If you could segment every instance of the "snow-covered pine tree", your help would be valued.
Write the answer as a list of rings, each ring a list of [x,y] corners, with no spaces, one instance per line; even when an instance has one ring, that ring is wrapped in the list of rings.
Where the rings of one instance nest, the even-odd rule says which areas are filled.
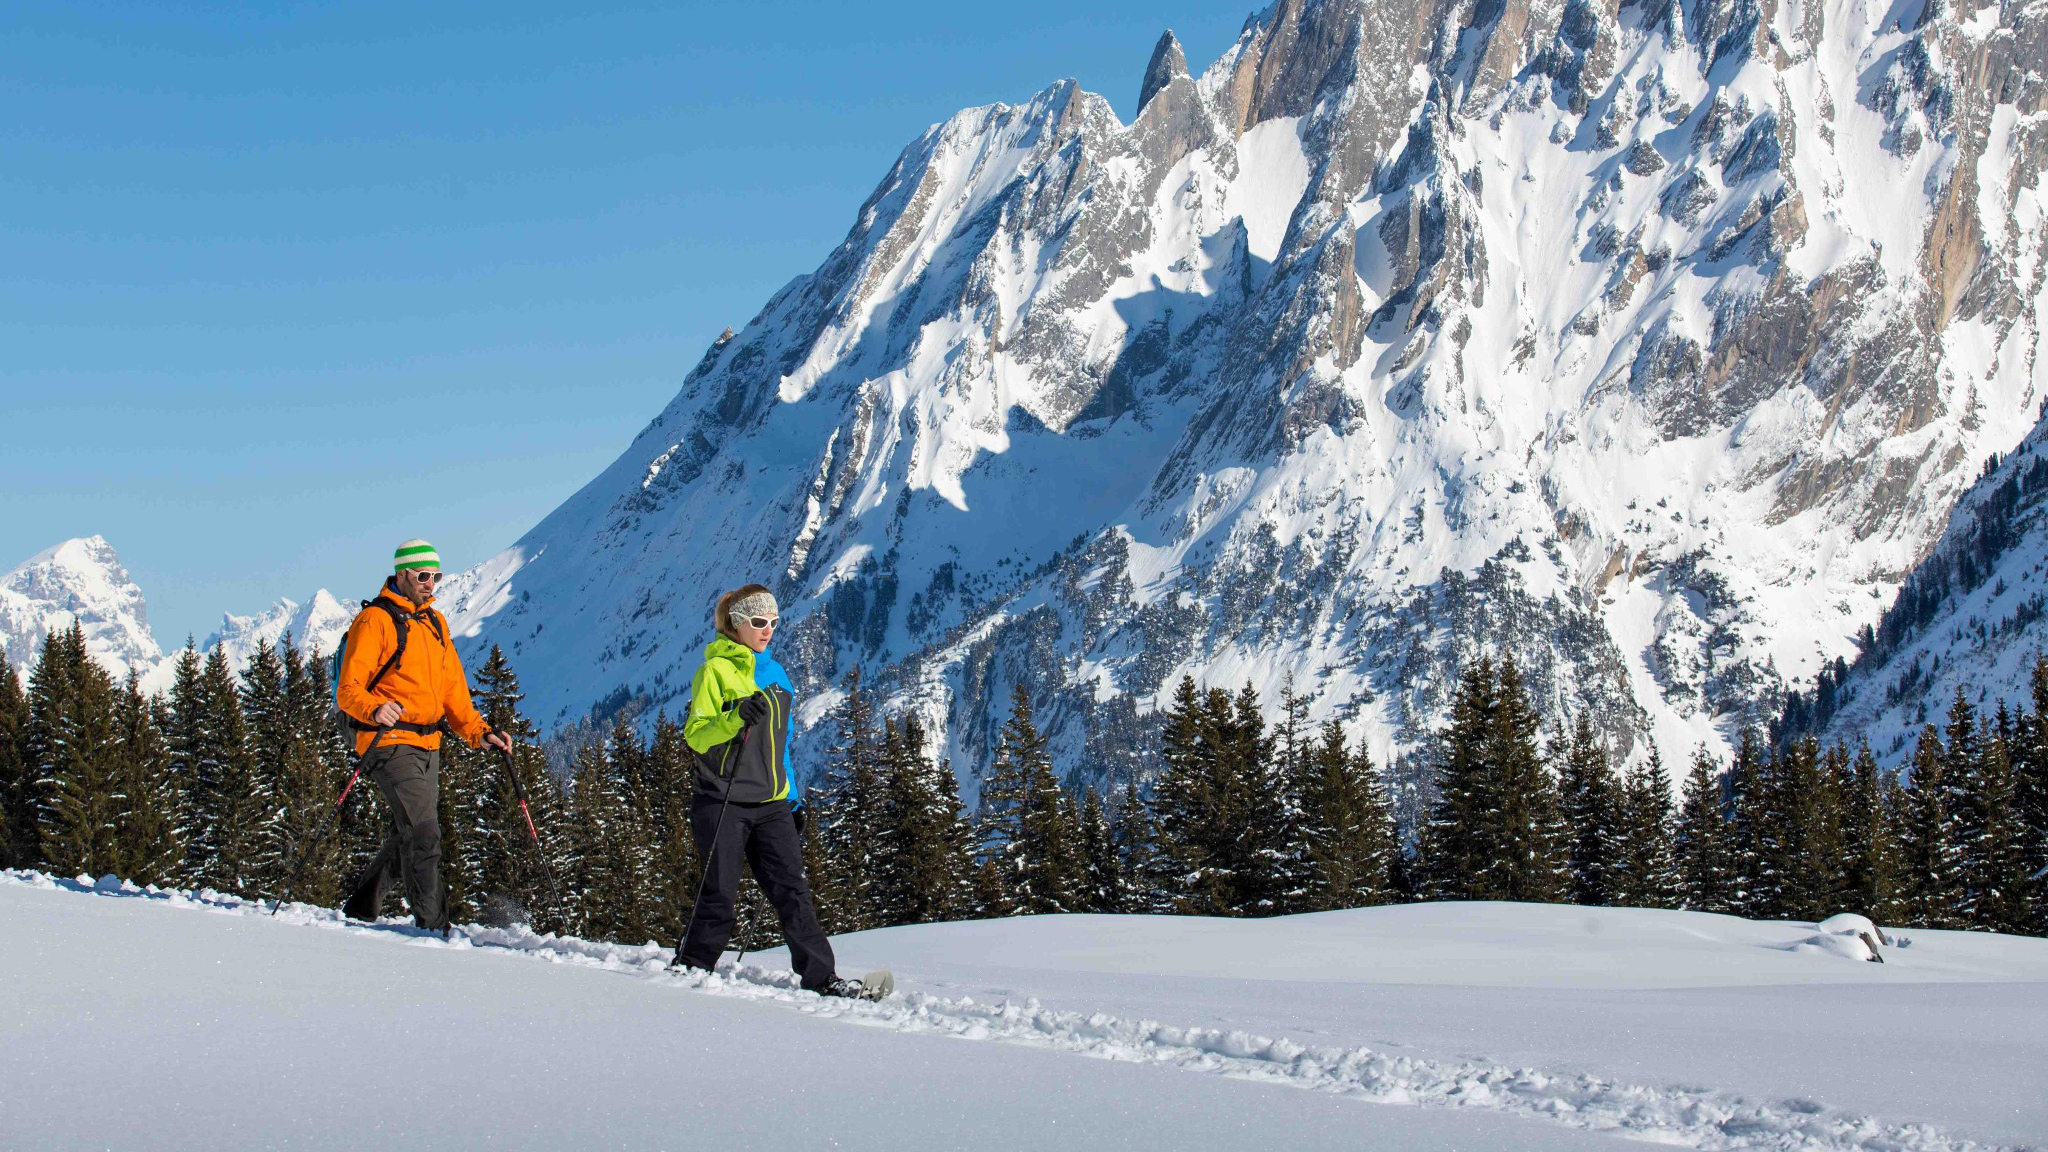
[[[2021,751],[2015,758],[2016,796],[2028,875],[2028,902],[2030,913],[2028,933],[2048,936],[2048,656],[2037,657],[2030,680],[2033,712],[2023,714],[2019,724],[2021,735],[2016,742]]]
[[[1682,888],[1675,849],[1675,821],[1671,803],[1671,782],[1653,742],[1646,763],[1628,770],[1621,783],[1617,813],[1617,843],[1610,903],[1621,906],[1656,908],[1679,908]]]
[[[1429,900],[1477,899],[1477,878],[1488,865],[1496,807],[1494,769],[1488,759],[1487,738],[1499,709],[1497,676],[1490,656],[1483,655],[1462,669],[1447,722],[1434,741],[1436,799],[1417,837],[1418,895]]]
[[[535,848],[503,757],[494,751],[474,752],[478,764],[465,792],[463,808],[454,815],[461,825],[462,865],[477,911],[493,920],[510,921],[524,917],[539,931],[565,931],[575,909],[554,907],[542,867],[542,851],[558,883],[567,884],[573,874],[574,848],[561,789],[537,742],[538,730],[518,709],[524,695],[516,674],[500,647],[495,645],[473,677],[473,702],[488,722],[513,737],[512,768],[519,776],[542,847]]]
[[[1560,781],[1562,816],[1569,840],[1567,855],[1571,902],[1590,907],[1615,903],[1617,857],[1621,852],[1622,836],[1619,787],[1609,764],[1606,746],[1593,730],[1590,713],[1582,710],[1577,716],[1568,744],[1562,749]]]
[[[1184,676],[1163,721],[1161,771],[1153,786],[1152,812],[1156,825],[1155,849],[1148,878],[1150,887],[1160,894],[1161,910],[1183,914],[1240,915],[1246,865],[1251,858],[1246,835],[1250,809],[1246,777],[1232,753],[1234,718],[1231,695],[1215,687],[1198,694],[1192,678]]]
[[[194,883],[254,898],[264,894],[265,863],[277,809],[268,781],[258,774],[250,752],[244,700],[224,648],[218,646],[205,658],[201,678],[205,728],[196,819],[205,826],[207,854],[198,860]]]
[[[650,879],[647,888],[655,909],[652,917],[658,940],[678,941],[686,925],[687,909],[694,899],[700,870],[689,816],[695,784],[695,754],[683,739],[682,725],[668,718],[665,711],[657,716],[648,747],[649,769],[653,777],[649,790]],[[807,856],[815,837],[809,837],[805,845]]]
[[[139,675],[132,671],[116,699],[115,722],[123,806],[118,826],[119,858],[116,873],[138,884],[170,884],[180,872],[182,849],[176,838],[178,794],[171,776],[168,748],[154,701],[141,690]]]
[[[1159,910],[1162,902],[1156,890],[1149,886],[1157,832],[1150,810],[1142,798],[1135,778],[1127,779],[1124,790],[1110,817],[1111,838],[1119,869],[1115,900],[1116,912],[1148,912]]]
[[[1078,815],[1083,875],[1078,897],[1079,911],[1097,913],[1121,912],[1121,864],[1118,858],[1107,812],[1094,788],[1091,784],[1085,789]]]
[[[31,867],[25,856],[17,856],[17,845],[24,851],[33,838],[30,830],[21,826],[21,814],[31,811],[25,802],[30,790],[31,779],[27,770],[26,740],[29,717],[28,698],[4,648],[0,646],[0,867]]]
[[[293,864],[293,847],[301,841],[300,826],[309,832],[314,821],[312,798],[303,793],[316,781],[304,778],[307,765],[298,763],[303,734],[297,731],[287,685],[288,673],[282,652],[261,637],[243,670],[239,690],[249,766],[269,804],[257,823],[248,858],[243,862],[250,881],[261,895],[278,896]],[[302,663],[295,651],[292,660]]]
[[[1771,847],[1776,899],[1766,913],[1774,918],[1819,920],[1837,911],[1844,885],[1842,865],[1846,847],[1842,832],[1842,788],[1846,775],[1846,760],[1838,751],[1824,758],[1815,739],[1809,735],[1796,740],[1776,754],[1774,771],[1777,839]]]
[[[1555,782],[1543,764],[1537,745],[1539,721],[1511,656],[1495,664],[1484,656],[1462,677],[1450,723],[1439,740],[1439,798],[1426,831],[1428,842],[1422,852],[1433,898],[1549,902],[1561,898],[1567,891],[1566,841]]]
[[[586,744],[578,753],[570,792],[569,825],[575,860],[567,886],[575,893],[577,934],[590,938],[630,942],[646,941],[652,933],[640,916],[645,873],[642,846],[634,839],[631,814],[621,793],[616,768],[616,747],[611,736]]]
[[[1010,914],[1038,914],[1074,911],[1082,867],[1075,817],[1055,776],[1046,738],[1037,730],[1028,690],[1021,683],[1013,688],[1010,714],[999,731],[989,781],[985,788],[980,832],[982,856],[995,862]]]
[[[55,766],[65,762],[70,754],[65,743],[70,737],[72,707],[78,681],[88,664],[82,629],[75,620],[68,628],[48,632],[30,672],[27,695],[28,713],[23,742],[25,762],[21,788],[15,799],[18,807],[16,850],[27,867],[45,868],[51,863],[44,839]]]
[[[1902,894],[1906,910],[1906,922],[1912,926],[1932,928],[1961,928],[1969,926],[1962,912],[1964,884],[1956,825],[1949,808],[1950,791],[1945,780],[1947,758],[1938,732],[1931,723],[1923,727],[1911,764],[1911,775],[1902,798],[1899,835]]]
[[[1730,913],[1739,910],[1737,883],[1738,862],[1731,829],[1726,818],[1724,790],[1719,766],[1703,744],[1695,750],[1685,783],[1677,823],[1676,845],[1679,887],[1679,907],[1696,911]]]
[[[1743,729],[1727,778],[1730,842],[1733,848],[1734,872],[1733,912],[1750,917],[1768,917],[1777,906],[1782,860],[1779,851],[1783,839],[1779,825],[1781,813],[1775,787],[1775,765],[1754,730]]]
[[[2018,779],[2013,753],[2018,727],[2002,701],[1983,741],[1977,769],[1963,798],[1970,815],[1963,823],[1971,836],[1962,846],[1962,866],[1969,897],[1971,927],[1983,930],[2024,934],[2032,922],[2030,874],[2026,866],[2025,839],[2018,802]]]
[[[972,830],[965,818],[949,763],[934,763],[926,750],[927,735],[914,713],[885,724],[886,808],[891,818],[888,880],[884,902],[884,920],[890,924],[927,923],[960,918],[971,913]]]
[[[1844,837],[1846,844],[1842,882],[1844,908],[1866,915],[1879,924],[1896,923],[1900,917],[1897,895],[1897,867],[1894,826],[1888,784],[1890,776],[1882,770],[1867,743],[1862,743],[1851,762],[1844,806]]]
[[[36,766],[39,799],[37,838],[44,868],[61,875],[116,873],[121,862],[120,823],[125,804],[116,713],[117,690],[106,670],[86,655],[82,633],[74,622],[60,648],[45,650],[64,663],[65,691],[32,721],[42,733],[37,745],[42,753]]]
[[[885,770],[882,762],[880,723],[872,693],[864,687],[857,667],[840,680],[841,697],[831,716],[835,737],[824,758],[823,780],[812,816],[829,886],[813,890],[828,932],[846,932],[877,926],[880,909],[879,867],[884,850],[883,825]]]
[[[168,720],[165,731],[171,759],[173,781],[180,795],[178,839],[185,848],[179,883],[191,883],[212,851],[208,829],[202,825],[199,814],[204,784],[202,766],[208,740],[202,660],[190,636],[175,658],[173,680],[167,696]]]
[[[1240,904],[1241,915],[1283,915],[1308,908],[1314,869],[1309,826],[1302,799],[1305,701],[1293,693],[1291,675],[1282,689],[1283,725],[1270,734],[1266,730],[1258,695],[1248,683],[1233,700],[1231,757],[1245,781],[1251,856],[1245,865]]]
[[[1394,900],[1392,871],[1396,849],[1391,806],[1371,758],[1362,744],[1354,753],[1347,746],[1342,726],[1334,720],[1325,723],[1317,740],[1303,748],[1304,808],[1308,816],[1312,865],[1309,910],[1329,910],[1380,905]]]
[[[1958,683],[1944,726],[1944,749],[1942,779],[1948,816],[1952,823],[1961,877],[1961,905],[1956,911],[1963,925],[1975,923],[1978,890],[1972,878],[1973,850],[1983,834],[1978,806],[1974,801],[1979,774],[1984,771],[1989,739],[1981,717]]]

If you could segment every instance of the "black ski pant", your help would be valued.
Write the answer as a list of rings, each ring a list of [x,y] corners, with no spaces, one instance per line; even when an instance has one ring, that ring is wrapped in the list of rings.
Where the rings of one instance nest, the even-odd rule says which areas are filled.
[[[418,926],[437,930],[447,926],[440,866],[442,843],[437,809],[440,752],[409,745],[377,747],[370,755],[364,774],[381,791],[391,816],[391,828],[378,854],[359,876],[343,911],[353,918],[369,920],[377,916],[389,887],[403,879],[406,900]]]
[[[727,805],[720,829],[720,801],[693,799],[691,822],[699,857],[705,871],[702,895],[681,950],[683,964],[704,969],[714,968],[731,935],[735,918],[735,904],[743,864],[750,869],[776,912],[795,968],[804,989],[821,990],[835,979],[835,958],[821,927],[804,873],[800,840],[788,801]]]

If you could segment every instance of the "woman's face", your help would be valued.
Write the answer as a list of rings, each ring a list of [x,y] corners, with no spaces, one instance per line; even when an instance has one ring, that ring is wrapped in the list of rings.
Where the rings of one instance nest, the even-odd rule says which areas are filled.
[[[772,639],[779,617],[751,617],[735,615],[732,620],[734,631],[740,643],[757,653],[765,651]]]

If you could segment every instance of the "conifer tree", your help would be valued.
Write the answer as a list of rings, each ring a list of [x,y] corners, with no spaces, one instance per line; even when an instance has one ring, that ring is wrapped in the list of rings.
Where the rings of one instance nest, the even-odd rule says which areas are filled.
[[[182,847],[177,840],[178,794],[171,773],[169,752],[156,706],[141,690],[138,675],[132,671],[116,701],[115,724],[119,754],[120,788],[125,800],[118,827],[119,861],[116,872],[139,885],[168,885],[175,881],[182,869]]]
[[[1257,916],[1288,914],[1308,908],[1315,877],[1308,816],[1303,808],[1302,699],[1293,695],[1291,676],[1285,687],[1282,731],[1268,734],[1256,691],[1247,683],[1233,699],[1225,757],[1243,781],[1240,790],[1244,801],[1247,857],[1239,871],[1237,906],[1239,914]]]
[[[1942,775],[1945,807],[1951,823],[1961,883],[1960,904],[1955,911],[1958,928],[1975,922],[1979,890],[1973,879],[1974,850],[1984,834],[1979,806],[1975,801],[1979,774],[1984,771],[1989,742],[1980,717],[1959,683],[1946,718]]]
[[[1825,763],[1814,738],[1807,736],[1793,742],[1777,758],[1774,825],[1778,831],[1773,860],[1776,900],[1770,914],[1783,918],[1818,920],[1832,914],[1843,887],[1842,866],[1846,845],[1842,835],[1841,784],[1847,768],[1834,753]]]
[[[66,663],[63,699],[32,720],[41,731],[38,777],[38,844],[45,868],[60,875],[86,874],[96,876],[117,871],[122,861],[120,826],[126,803],[120,767],[115,688],[109,675],[85,653],[82,633],[75,621],[60,648],[45,651]]]
[[[574,855],[569,886],[576,896],[576,932],[588,938],[639,943],[652,935],[641,915],[643,878],[647,870],[617,774],[617,760],[620,750],[616,733],[585,745],[578,755],[570,791],[569,830]]]
[[[243,865],[257,890],[275,894],[292,865],[291,846],[297,842],[295,813],[303,814],[312,810],[304,793],[314,781],[299,778],[312,767],[302,762],[300,747],[306,734],[298,731],[287,686],[287,671],[283,654],[266,640],[260,639],[241,675],[240,696],[250,770],[269,802]]]
[[[1982,741],[1978,764],[1963,799],[1971,815],[1960,823],[1970,830],[1971,839],[1962,846],[1962,866],[1969,895],[1967,901],[1972,927],[1995,932],[2025,933],[2032,923],[2030,874],[2026,867],[2026,846],[2019,805],[2019,782],[2012,758],[2016,727],[2002,702],[1989,739]]]
[[[1695,752],[1684,786],[1677,826],[1676,844],[1681,908],[1697,911],[1731,913],[1739,911],[1738,864],[1732,833],[1725,818],[1723,789],[1718,766],[1703,744]]]
[[[1162,905],[1161,897],[1151,886],[1156,828],[1149,809],[1142,798],[1136,780],[1130,779],[1111,815],[1110,834],[1119,869],[1113,911],[1132,913],[1158,911]]]
[[[1913,926],[1933,928],[1967,928],[1967,921],[1961,911],[1964,887],[1956,825],[1949,808],[1951,794],[1945,778],[1948,759],[1937,731],[1931,724],[1923,727],[1911,764],[1911,778],[1902,798],[1899,838],[1902,887],[1908,921]]]
[[[1240,712],[1229,693],[1213,688],[1198,695],[1191,677],[1184,677],[1166,714],[1162,737],[1162,770],[1154,786],[1152,809],[1157,828],[1149,882],[1161,896],[1162,910],[1184,914],[1240,916],[1254,903],[1264,878],[1254,875],[1258,842],[1254,834],[1254,780],[1240,760],[1244,749],[1256,741],[1240,731]]]
[[[202,660],[189,636],[185,646],[175,657],[173,680],[167,697],[167,722],[164,727],[170,757],[173,782],[179,793],[179,826],[176,834],[185,851],[179,883],[191,883],[213,851],[199,817],[203,787],[201,765],[208,741]]]
[[[1043,914],[1077,910],[1076,892],[1083,878],[1077,820],[1054,775],[1047,740],[1036,728],[1029,692],[1020,684],[1013,689],[1011,712],[999,732],[988,780],[984,787],[981,821],[982,856],[995,864],[1009,914]]]
[[[2028,881],[2029,933],[2048,936],[2048,656],[2037,657],[2030,680],[2033,711],[2019,719],[2018,753],[2015,757],[2016,797]]]
[[[1122,912],[1122,870],[1107,812],[1094,788],[1088,786],[1079,809],[1080,852],[1083,865],[1083,879],[1077,899],[1079,911],[1098,913]]]
[[[73,754],[67,743],[74,737],[74,698],[89,664],[81,626],[74,620],[68,628],[48,632],[30,674],[27,694],[28,714],[23,742],[24,756],[23,787],[16,797],[16,851],[28,866],[42,868],[55,865],[44,839],[49,826],[46,819],[58,766],[69,763]]]
[[[1606,748],[1592,729],[1590,714],[1581,710],[1563,755],[1560,785],[1563,819],[1569,838],[1570,901],[1581,905],[1596,906],[1615,903],[1616,871],[1622,833],[1619,790],[1609,764]]]
[[[1421,854],[1427,890],[1436,899],[1552,901],[1564,896],[1569,877],[1556,784],[1545,769],[1537,749],[1538,720],[1511,657],[1496,665],[1484,656],[1462,675],[1450,722],[1439,740],[1439,797],[1424,833]]]
[[[565,887],[572,881],[576,847],[566,817],[567,805],[537,743],[538,731],[518,708],[524,696],[516,674],[500,647],[495,645],[473,677],[473,701],[485,720],[514,739],[510,771],[517,773],[542,845],[536,848],[502,754],[487,750],[474,754],[480,760],[468,786],[462,811],[454,816],[461,823],[460,850],[472,900],[479,913],[499,922],[526,919],[537,931],[566,931],[574,909],[554,907],[545,877],[549,870]],[[694,887],[679,895],[657,883],[649,885],[657,904],[666,895],[670,921],[689,903]],[[688,784],[682,792],[686,815]]]
[[[682,726],[662,713],[657,716],[648,748],[648,762],[653,781],[648,790],[647,826],[650,839],[650,871],[649,894],[654,906],[653,920],[658,940],[679,940],[686,926],[687,909],[694,899],[700,872],[690,814],[695,785],[695,754],[683,739]],[[805,840],[807,858],[815,835]]]
[[[21,826],[22,814],[30,811],[26,802],[31,788],[26,745],[29,716],[28,699],[13,665],[4,648],[0,646],[0,866],[22,868],[33,866],[25,854],[33,836],[29,829]]]
[[[885,724],[884,759],[886,765],[885,808],[889,816],[888,838],[893,842],[884,856],[890,864],[883,897],[883,921],[890,924],[929,923],[967,916],[972,906],[971,871],[972,830],[964,816],[949,763],[934,764],[925,750],[926,732],[914,713]]]
[[[1622,781],[1617,812],[1617,838],[1613,887],[1610,891],[1610,902],[1616,905],[1651,908],[1677,908],[1682,898],[1682,887],[1676,854],[1670,778],[1653,743],[1646,763],[1630,770]]]
[[[1753,918],[1769,917],[1777,907],[1781,874],[1781,843],[1774,768],[1754,730],[1743,729],[1727,779],[1729,840],[1733,862],[1733,890],[1730,911]]]
[[[878,925],[888,844],[884,835],[886,770],[882,760],[880,725],[871,691],[864,688],[857,667],[841,680],[841,699],[833,711],[834,741],[826,753],[823,779],[813,817],[817,822],[818,858],[830,863],[820,874],[826,885],[813,884],[814,894],[828,932],[854,931]]]
[[[1844,813],[1845,862],[1843,886],[1845,905],[1881,924],[1897,923],[1900,912],[1897,900],[1897,865],[1887,774],[1882,771],[1867,743],[1861,744],[1850,766]]]
[[[1308,909],[1329,910],[1386,904],[1394,899],[1392,869],[1396,849],[1391,806],[1370,756],[1362,746],[1355,753],[1347,748],[1342,726],[1333,720],[1324,724],[1318,741],[1304,751],[1305,776],[1304,807],[1309,816],[1312,874]]]
[[[187,859],[194,884],[251,897],[262,895],[266,850],[272,843],[276,806],[268,781],[258,776],[250,753],[243,701],[224,649],[218,646],[206,657],[200,676],[202,739],[192,815],[200,830],[192,842],[201,850]]]

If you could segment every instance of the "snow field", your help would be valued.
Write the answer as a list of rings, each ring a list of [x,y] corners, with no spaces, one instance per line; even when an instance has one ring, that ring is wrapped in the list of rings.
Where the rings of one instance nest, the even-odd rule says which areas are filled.
[[[1175,1023],[1114,1011],[1060,1009],[1029,996],[938,995],[915,988],[879,1004],[824,1000],[796,988],[794,975],[767,962],[728,966],[717,975],[670,973],[666,948],[605,944],[511,929],[472,927],[450,942],[403,927],[350,925],[332,910],[292,904],[276,920],[341,933],[385,956],[390,945],[457,958],[478,953],[625,974],[660,989],[723,1002],[740,1002],[902,1034],[956,1038],[1305,1089],[1314,1094],[1543,1122],[1599,1134],[1704,1148],[1947,1150],[1993,1147],[1941,1126],[1856,1115],[1806,1098],[1762,1098],[1693,1083],[1658,1085],[1568,1069],[1390,1051],[1401,1044],[1314,1043],[1250,1029]],[[1423,945],[1414,978],[1431,966],[1442,986],[1484,968],[1538,993],[1546,985],[1583,989],[1603,986],[1592,966],[1559,973],[1570,948],[1542,946],[1537,925],[1562,913],[1615,913],[1608,937],[1628,921],[1675,914],[1494,905],[1442,905],[1338,913],[1261,922],[1125,917],[1050,917],[885,930],[841,939],[842,972],[856,973],[867,955],[895,955],[899,974],[919,984],[918,968],[962,972],[997,949],[1018,962],[1091,975],[1138,975],[1162,958],[1197,957],[1173,968],[1182,974],[1205,963],[1232,973],[1232,1001],[1251,1005],[1268,985],[1311,990],[1316,1001],[1331,1000],[1330,985],[1304,982],[1310,973],[1349,964],[1355,975],[1401,978],[1403,973],[1359,973],[1355,961],[1405,934]],[[1661,963],[1669,984],[1696,985],[1719,966],[1741,984],[1758,970],[1802,968],[1818,980],[2009,981],[2048,979],[2048,949],[2032,941],[1992,940],[1973,957],[1910,965],[1934,949],[1890,948],[1887,966],[1854,963],[1817,950],[1785,951],[1815,929],[1695,916],[1722,926],[1696,971]],[[216,894],[143,889],[109,880],[95,884],[0,872],[0,896],[27,888],[63,890],[236,917],[262,917],[268,907]],[[1529,959],[1487,963],[1481,941],[1510,939],[1522,934]],[[1386,922],[1377,941],[1368,934],[1347,958],[1332,946],[1336,936],[1377,919]],[[1282,976],[1240,974],[1259,954],[1293,961],[1277,965]],[[980,964],[981,980],[1014,983],[1020,972]],[[1469,938],[1462,963],[1451,940],[1460,919]],[[2039,1016],[2039,987],[2014,985]],[[1380,1131],[1388,1114],[1375,1111],[1360,1131]],[[1759,939],[1777,929],[1773,943],[1744,943],[1738,925]],[[1483,1145],[1529,1147],[1528,1136]],[[1205,1014],[1189,997],[1186,1017]]]

